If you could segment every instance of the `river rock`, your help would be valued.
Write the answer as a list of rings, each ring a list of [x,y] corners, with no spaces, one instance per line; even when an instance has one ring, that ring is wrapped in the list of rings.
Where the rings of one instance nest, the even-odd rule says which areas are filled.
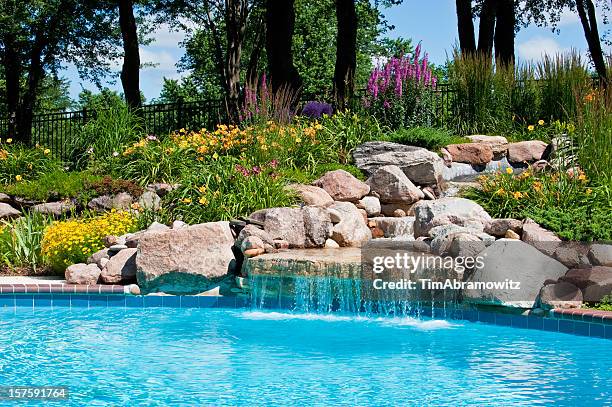
[[[379,198],[372,196],[365,196],[358,202],[357,207],[366,211],[368,217],[375,217],[380,215],[381,211],[381,204]]]
[[[520,283],[519,289],[514,290],[511,285],[499,287],[476,287],[463,291],[463,296],[466,301],[475,303],[525,308],[531,308],[535,306],[543,283],[548,279],[557,280],[566,273],[567,268],[557,261],[549,257],[525,242],[514,240],[501,239],[492,244],[478,255],[484,262],[483,268],[475,268],[473,273],[467,276],[466,281],[483,283],[492,282],[504,282],[508,279]]]
[[[102,270],[100,278],[103,283],[110,284],[130,284],[136,282],[136,259],[137,249],[131,248],[122,250],[110,258]]]
[[[541,159],[543,154],[546,149],[547,145],[545,142],[538,140],[530,140],[528,141],[524,141],[508,144],[508,160],[512,163],[529,163],[537,161]]]
[[[401,203],[410,204],[424,198],[423,192],[414,185],[397,165],[389,165],[378,168],[366,182],[372,191],[377,193],[381,203]]]
[[[540,308],[544,309],[561,308],[575,308],[581,306],[583,301],[583,295],[580,289],[571,283],[565,282],[560,282],[558,283],[546,285],[541,289],[539,297],[540,301]]]
[[[68,266],[65,271],[65,278],[67,283],[69,284],[90,285],[97,284],[98,280],[100,276],[101,272],[100,268],[95,264],[87,264],[79,263]]]
[[[324,189],[334,200],[339,201],[357,202],[363,197],[369,193],[370,187],[365,183],[356,178],[348,172],[343,170],[334,170],[327,173],[317,180],[313,182],[313,185]]]
[[[60,201],[56,202],[52,202],[35,205],[31,208],[32,211],[47,215],[50,215],[56,217],[60,217],[65,214],[74,211],[76,208],[75,204],[69,201]]]
[[[378,168],[388,165],[397,165],[413,183],[424,185],[433,185],[438,183],[442,178],[442,170],[444,166],[444,161],[435,153],[420,147],[409,146],[396,143],[380,141],[371,141],[362,144],[354,150],[353,155],[355,161],[355,165],[369,175],[373,174]]]
[[[504,218],[502,219],[493,219],[485,225],[484,232],[497,237],[504,237],[509,229],[519,235],[522,232],[523,222],[519,220],[510,218]]]
[[[482,231],[485,225],[491,221],[490,215],[478,204],[470,200],[462,198],[442,198],[431,201],[421,201],[414,205],[414,210],[415,216],[414,231],[415,237],[426,236],[431,228],[441,225],[452,224],[468,227]]]
[[[491,148],[495,159],[499,159],[507,154],[507,150],[508,142],[506,138],[502,136],[473,135],[465,137],[474,143],[481,143],[489,145]]]
[[[17,218],[21,216],[21,212],[14,208],[10,205],[5,203],[0,203],[0,219],[12,219]]]
[[[467,163],[473,165],[484,165],[494,159],[493,151],[490,145],[483,143],[464,143],[462,144],[453,144],[446,146],[446,150],[450,153],[454,162]]]
[[[287,189],[297,194],[303,202],[307,205],[325,207],[332,205],[334,201],[330,195],[322,188],[313,185],[295,184],[287,185]]]
[[[136,260],[137,268],[137,282],[143,293],[158,292],[164,292],[172,294],[192,294],[206,291],[226,276],[234,256],[231,248],[234,242],[228,222],[213,222],[190,226],[186,228],[145,234],[140,238]]]
[[[369,240],[371,236],[371,232],[364,221],[362,216],[356,206],[348,202],[336,202],[330,207],[339,213],[341,221],[333,226],[331,238],[343,247],[359,247]]]

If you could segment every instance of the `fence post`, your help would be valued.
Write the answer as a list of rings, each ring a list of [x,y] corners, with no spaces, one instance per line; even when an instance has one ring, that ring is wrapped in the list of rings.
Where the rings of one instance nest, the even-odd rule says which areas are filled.
[[[83,111],[82,115],[83,119],[83,124],[86,124],[88,120],[88,112],[86,107],[83,107]]]
[[[8,123],[8,136],[11,137],[16,138],[16,133],[15,135],[16,129],[16,111],[15,113],[14,111],[10,113]]]
[[[177,124],[176,129],[180,129],[185,127],[183,115],[183,98],[179,97],[177,104]]]

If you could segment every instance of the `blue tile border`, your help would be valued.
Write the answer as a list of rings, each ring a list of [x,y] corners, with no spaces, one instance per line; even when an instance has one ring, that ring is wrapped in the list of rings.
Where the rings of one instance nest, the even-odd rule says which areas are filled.
[[[101,308],[110,307],[133,308],[222,308],[245,309],[251,306],[249,297],[243,296],[182,296],[160,295],[136,296],[126,295],[82,294],[52,294],[0,294],[0,308],[28,309],[56,307],[87,308]],[[473,308],[448,308],[427,307],[420,309],[419,315],[414,310],[414,317],[430,317],[483,323],[499,326],[555,332],[605,339],[612,339],[612,320],[608,317],[595,317],[587,315],[575,315],[559,312],[551,312],[548,317],[495,312]],[[284,302],[276,300],[262,304],[267,309],[279,309]]]

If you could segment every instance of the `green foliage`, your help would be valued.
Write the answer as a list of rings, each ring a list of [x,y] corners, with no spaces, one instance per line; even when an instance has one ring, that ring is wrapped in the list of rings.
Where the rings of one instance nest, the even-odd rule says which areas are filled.
[[[164,204],[170,207],[175,217],[191,224],[211,221],[226,220],[240,216],[248,215],[257,210],[271,207],[291,205],[295,201],[284,188],[284,181],[279,178],[274,165],[262,166],[253,166],[247,161],[232,157],[222,157],[217,160],[213,160],[204,165],[201,170],[183,178],[180,187],[164,197]]]
[[[612,221],[612,202],[609,188],[588,179],[584,173],[580,172],[571,177],[565,173],[551,174],[534,174],[528,170],[519,175],[497,173],[495,176],[481,178],[482,190],[474,189],[466,192],[465,196],[476,201],[495,218],[531,218],[565,239],[586,241],[597,240],[612,240],[612,232],[609,227]]]
[[[4,192],[10,195],[17,196],[36,201],[44,201],[68,198],[78,198],[82,203],[93,197],[93,193],[87,185],[100,178],[87,171],[81,172],[66,172],[62,170],[57,170],[42,175],[38,178],[29,181],[16,183],[10,185],[4,188]]]
[[[323,175],[327,172],[337,170],[343,170],[349,172],[358,179],[365,181],[366,177],[364,173],[358,168],[352,165],[333,163],[328,164],[321,164],[313,168],[312,171],[308,171],[300,169],[292,168],[280,169],[279,171],[281,179],[285,180],[289,183],[295,182],[293,183],[309,184]]]
[[[117,156],[124,146],[137,140],[144,132],[141,119],[127,110],[126,106],[97,111],[95,119],[88,122],[81,130],[76,137],[69,141],[69,151],[72,151],[74,161],[78,167],[85,167],[89,162],[94,161],[99,164],[112,164],[113,157]]]
[[[383,137],[384,140],[401,144],[421,147],[426,148],[432,151],[437,151],[441,148],[451,144],[458,144],[468,142],[470,141],[460,136],[454,136],[450,130],[430,127],[411,127],[413,128],[400,129],[390,133]]]
[[[93,111],[100,111],[106,109],[120,109],[125,107],[125,103],[122,97],[119,93],[108,88],[104,88],[99,93],[95,93],[90,90],[85,89],[80,92],[78,96],[78,105],[80,109],[85,109]]]
[[[10,138],[5,140],[0,140],[0,185],[7,185],[18,182],[34,179],[44,174],[61,169],[61,163],[56,159],[51,156],[50,150],[43,147],[31,148],[18,144],[13,144]]]
[[[24,212],[23,217],[11,222],[4,221],[0,222],[0,262],[9,268],[26,267],[33,269],[34,272],[43,265],[43,261],[41,253],[41,245],[44,229],[53,221],[50,217],[36,213]]]
[[[612,311],[612,295],[605,295],[601,300],[599,303],[595,304],[595,306],[589,308],[606,311]]]

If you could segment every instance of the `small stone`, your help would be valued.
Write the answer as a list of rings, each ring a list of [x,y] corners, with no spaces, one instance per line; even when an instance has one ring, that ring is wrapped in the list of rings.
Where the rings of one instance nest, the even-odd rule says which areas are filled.
[[[508,144],[508,162],[515,163],[534,162],[540,160],[547,146],[546,143],[539,140],[531,140],[527,141],[524,141]]]
[[[129,289],[131,294],[134,295],[140,295],[141,293],[140,287],[138,285],[134,284],[132,284]]]
[[[73,211],[77,208],[72,202],[68,201],[60,201],[58,202],[52,202],[39,204],[32,207],[31,210],[35,212],[47,215],[51,215],[55,217],[60,217],[65,214]]]
[[[330,217],[331,222],[335,224],[340,222],[341,220],[341,216],[340,212],[334,209],[328,208],[327,210]]]
[[[109,248],[114,245],[118,244],[118,237],[113,235],[108,235],[103,238],[103,243],[105,246],[105,247]]]
[[[265,249],[263,248],[252,248],[254,249],[249,249],[244,251],[243,253],[245,257],[249,258],[257,256],[265,253]]]
[[[265,249],[263,240],[260,237],[252,235],[254,236],[249,236],[245,238],[242,242],[240,246],[243,253],[244,253],[249,250],[254,249]]]
[[[155,193],[160,197],[163,197],[168,193],[172,191],[178,187],[178,185],[172,185],[164,183],[156,183],[152,184],[149,184],[146,189]]]
[[[183,228],[188,227],[188,224],[180,220],[174,220],[172,224],[172,229],[179,229]]]
[[[338,243],[335,241],[331,239],[327,239],[325,243],[325,248],[330,249],[335,249],[340,247]]]
[[[396,217],[403,217],[407,216],[405,211],[401,209],[397,209],[393,212],[393,216]]]
[[[92,254],[87,260],[87,264],[96,264],[101,268],[100,264],[101,260],[105,259],[108,260],[110,256],[109,257],[108,249],[106,248]]]
[[[380,215],[381,211],[381,204],[379,198],[374,196],[365,196],[358,202],[357,207],[366,211],[368,217],[375,217]]]
[[[381,228],[375,227],[373,228],[371,228],[372,236],[372,238],[382,238],[385,236],[384,232]]]
[[[505,232],[504,237],[508,239],[519,240],[521,239],[520,235],[519,235],[514,231],[509,229]]]
[[[372,191],[376,191],[380,197],[380,202],[385,203],[398,203],[411,204],[423,198],[424,196],[423,192],[417,188],[398,166],[393,165],[389,165],[378,168],[366,182]]]
[[[67,283],[69,284],[90,285],[97,284],[101,271],[96,264],[89,264],[77,263],[79,264],[74,264],[66,268],[65,273],[65,278]]]
[[[11,197],[9,195],[0,192],[0,203],[8,203],[12,202]]]

